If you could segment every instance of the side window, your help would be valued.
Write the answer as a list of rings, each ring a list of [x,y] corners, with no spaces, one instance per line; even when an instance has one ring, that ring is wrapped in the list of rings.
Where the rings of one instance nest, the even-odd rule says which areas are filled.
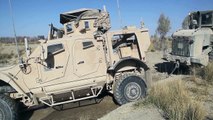
[[[53,45],[49,45],[47,48],[48,52],[48,56],[51,55],[57,54],[58,53],[64,50],[64,48],[62,44],[55,44]]]
[[[93,42],[91,41],[86,41],[82,43],[83,45],[83,49],[86,49],[94,46]]]
[[[49,68],[50,69],[55,67],[55,62],[54,55],[55,55],[65,50],[64,49],[64,48],[62,44],[55,44],[53,45],[49,45],[47,48],[47,59],[45,61],[47,64],[47,68]]]
[[[85,21],[84,23],[85,25],[85,29],[89,29],[89,21]]]
[[[209,13],[204,14],[200,15],[202,16],[202,25],[205,25],[212,24],[212,13],[211,12]]]
[[[72,26],[72,24],[67,24],[66,26],[67,32],[72,32],[73,31]]]

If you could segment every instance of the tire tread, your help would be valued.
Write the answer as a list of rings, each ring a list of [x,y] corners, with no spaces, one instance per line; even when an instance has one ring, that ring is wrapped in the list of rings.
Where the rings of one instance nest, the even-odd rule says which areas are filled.
[[[0,94],[0,102],[2,100],[3,101],[10,107],[12,114],[12,120],[18,120],[18,113],[17,108],[18,108],[16,103],[15,100],[14,100],[8,96],[4,95],[5,94]]]
[[[123,94],[122,96],[120,85],[121,86],[125,83],[122,81],[131,76],[136,76],[141,78],[142,79],[143,79],[142,76],[137,73],[123,73],[125,74],[121,75],[119,79],[117,80],[116,81],[113,88],[113,95],[117,103],[120,105],[126,104],[128,101],[127,101],[123,98]]]

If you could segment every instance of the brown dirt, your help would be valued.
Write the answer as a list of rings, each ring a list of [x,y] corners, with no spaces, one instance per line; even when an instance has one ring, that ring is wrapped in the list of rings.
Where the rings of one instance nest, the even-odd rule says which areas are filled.
[[[122,106],[111,112],[103,117],[97,120],[164,120],[164,118],[163,118],[160,110],[154,106],[152,105],[148,105],[140,107],[139,107],[135,105],[136,103],[132,102],[134,103],[129,103]]]

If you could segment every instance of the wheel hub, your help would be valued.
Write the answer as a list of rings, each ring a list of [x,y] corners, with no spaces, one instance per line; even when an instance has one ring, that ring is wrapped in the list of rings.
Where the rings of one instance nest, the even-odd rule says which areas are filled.
[[[132,96],[134,96],[138,93],[137,92],[136,88],[132,88],[130,92],[131,97]]]
[[[131,101],[134,101],[139,99],[141,95],[141,90],[140,86],[136,83],[135,82],[131,82],[127,84],[124,90],[125,94],[125,97]]]

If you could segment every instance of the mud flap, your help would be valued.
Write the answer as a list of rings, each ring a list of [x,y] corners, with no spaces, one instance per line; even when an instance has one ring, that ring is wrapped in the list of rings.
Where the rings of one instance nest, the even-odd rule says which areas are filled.
[[[147,85],[148,90],[150,87],[151,89],[152,83],[152,79],[151,70],[149,69],[145,71],[145,81]]]

